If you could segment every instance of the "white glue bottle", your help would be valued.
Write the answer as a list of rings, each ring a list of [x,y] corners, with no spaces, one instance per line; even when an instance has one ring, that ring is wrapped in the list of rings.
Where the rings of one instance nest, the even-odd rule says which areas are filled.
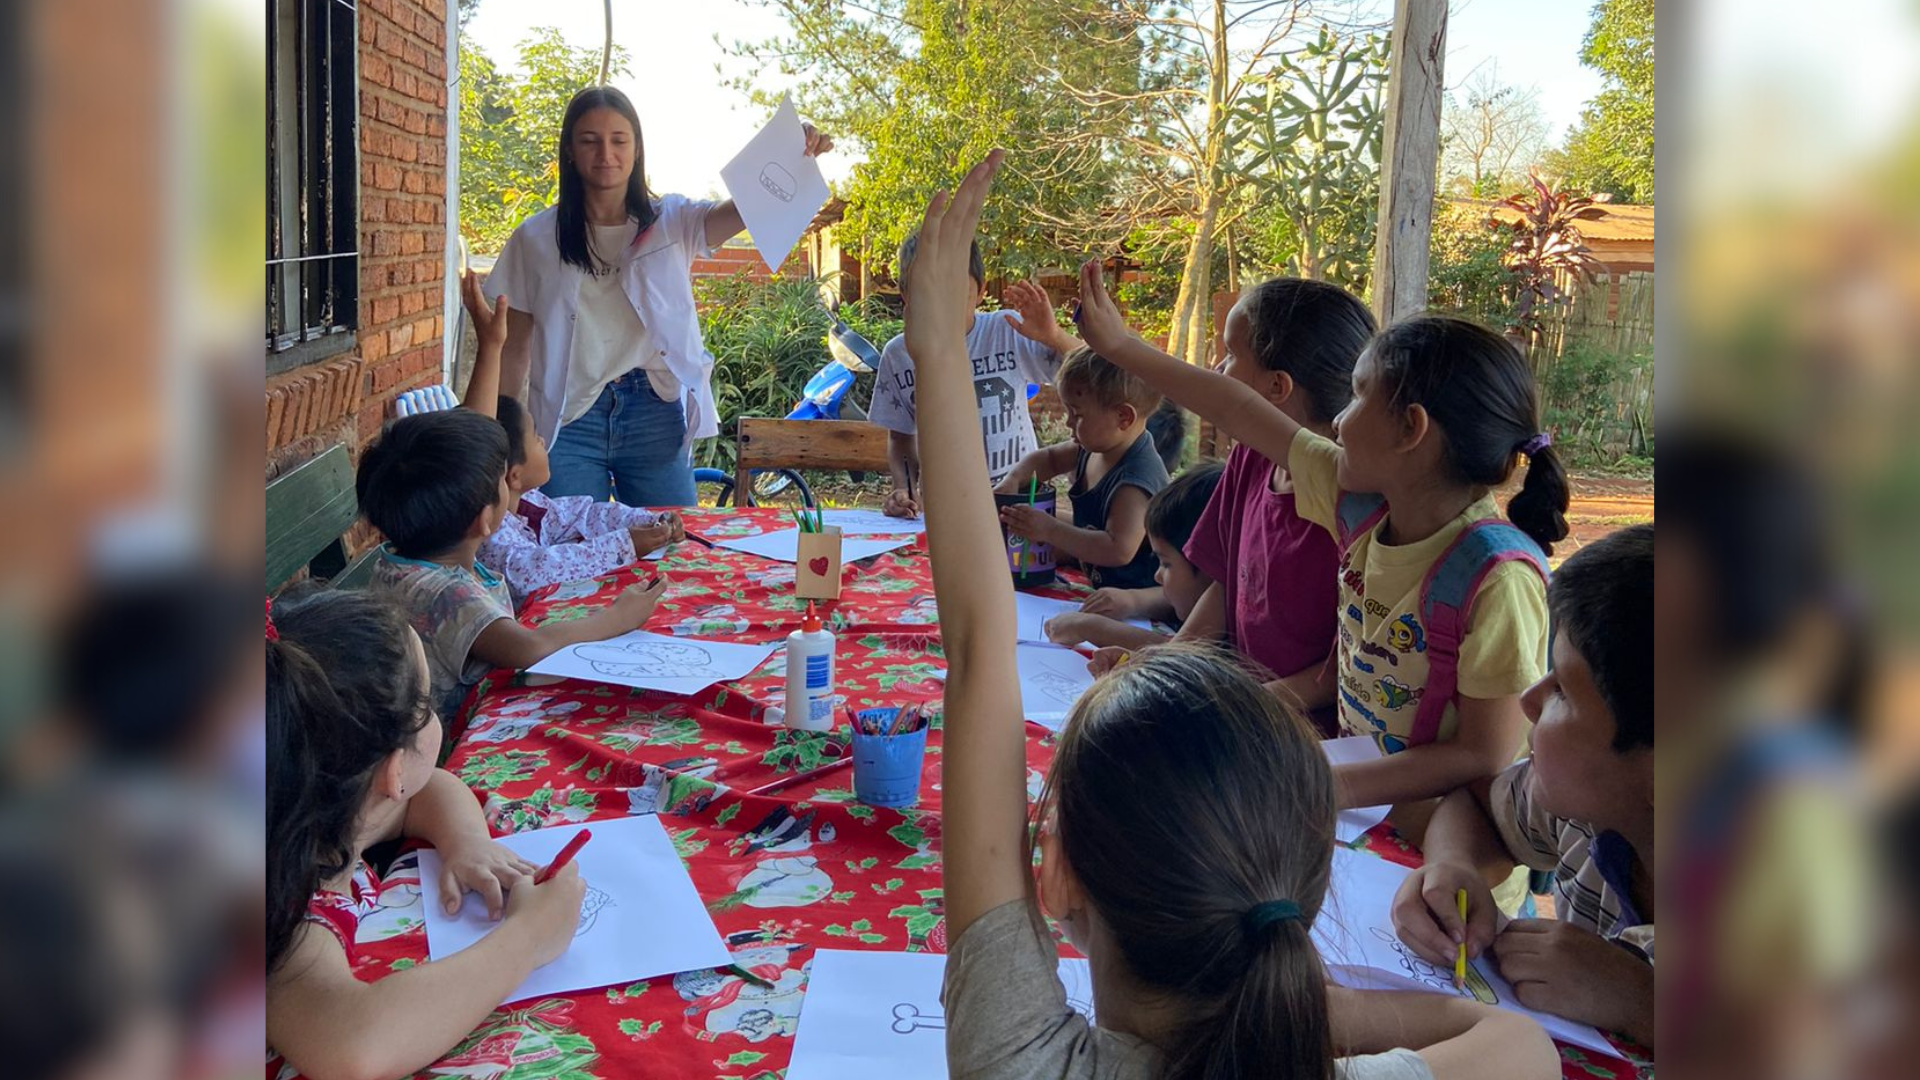
[[[836,639],[833,633],[824,628],[813,604],[810,600],[801,629],[788,635],[786,646],[786,682],[784,722],[787,727],[798,730],[822,732],[831,730],[834,725],[834,659]]]

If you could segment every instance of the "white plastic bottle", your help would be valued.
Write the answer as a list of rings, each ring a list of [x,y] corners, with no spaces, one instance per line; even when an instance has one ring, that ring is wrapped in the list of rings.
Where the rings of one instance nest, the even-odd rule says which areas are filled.
[[[809,602],[802,628],[788,635],[786,646],[786,682],[784,722],[790,729],[827,732],[833,728],[835,635],[824,628],[813,603]]]

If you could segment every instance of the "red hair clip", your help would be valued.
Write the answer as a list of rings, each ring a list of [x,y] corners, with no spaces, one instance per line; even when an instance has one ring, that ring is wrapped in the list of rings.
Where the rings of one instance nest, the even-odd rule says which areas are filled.
[[[271,615],[272,597],[267,597],[265,601],[265,640],[272,642],[280,641],[280,636]]]

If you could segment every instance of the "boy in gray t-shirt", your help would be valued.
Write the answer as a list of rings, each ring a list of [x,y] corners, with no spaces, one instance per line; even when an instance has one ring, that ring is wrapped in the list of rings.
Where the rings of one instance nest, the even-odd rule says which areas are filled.
[[[977,313],[966,337],[990,478],[997,484],[1037,443],[1026,404],[1026,384],[1051,382],[1065,355],[1081,344],[1058,324],[1046,293],[1032,282],[1018,282],[1008,287],[1004,299],[1011,311]],[[884,345],[868,418],[889,431],[889,463],[893,487],[883,507],[887,515],[912,518],[920,513],[914,365],[901,334]],[[976,243],[969,256],[975,307],[985,292],[983,263]],[[913,258],[918,236],[910,236],[900,247],[897,275],[904,281]]]

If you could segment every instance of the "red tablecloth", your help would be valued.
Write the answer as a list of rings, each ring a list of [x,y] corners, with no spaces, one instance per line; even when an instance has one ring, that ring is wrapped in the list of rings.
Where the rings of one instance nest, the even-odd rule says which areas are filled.
[[[747,790],[823,762],[823,738],[762,724],[765,707],[783,703],[784,657],[778,651],[753,675],[689,699],[576,681],[529,688],[502,671],[479,686],[446,766],[474,789],[496,834],[638,812],[659,812],[734,956],[765,985],[709,970],[528,1002],[501,1009],[423,1077],[545,1078],[677,1077],[752,1080],[782,1076],[800,1011],[807,963],[816,947],[945,951],[947,940],[941,904],[938,762],[925,769],[919,807],[898,812],[854,803],[848,767],[765,796]],[[940,700],[942,659],[925,542],[847,568],[842,598],[826,607],[837,634],[837,690],[857,706]],[[659,564],[672,581],[651,630],[751,642],[780,641],[797,626],[805,603],[792,597],[793,566],[687,542]],[[427,961],[414,858],[398,859],[382,881],[380,909],[361,924],[364,979]],[[529,624],[578,616],[652,572],[645,565],[535,595],[521,614]],[[688,511],[689,528],[713,539],[781,528],[777,511]],[[1636,1066],[1562,1046],[1566,1078],[1634,1077]],[[1052,754],[1051,735],[1029,725],[1028,788],[1035,795]],[[1417,865],[1419,855],[1381,825],[1361,843],[1396,862]],[[718,781],[701,778],[688,759],[716,758],[726,769]],[[941,752],[937,722],[928,739],[929,758]]]

